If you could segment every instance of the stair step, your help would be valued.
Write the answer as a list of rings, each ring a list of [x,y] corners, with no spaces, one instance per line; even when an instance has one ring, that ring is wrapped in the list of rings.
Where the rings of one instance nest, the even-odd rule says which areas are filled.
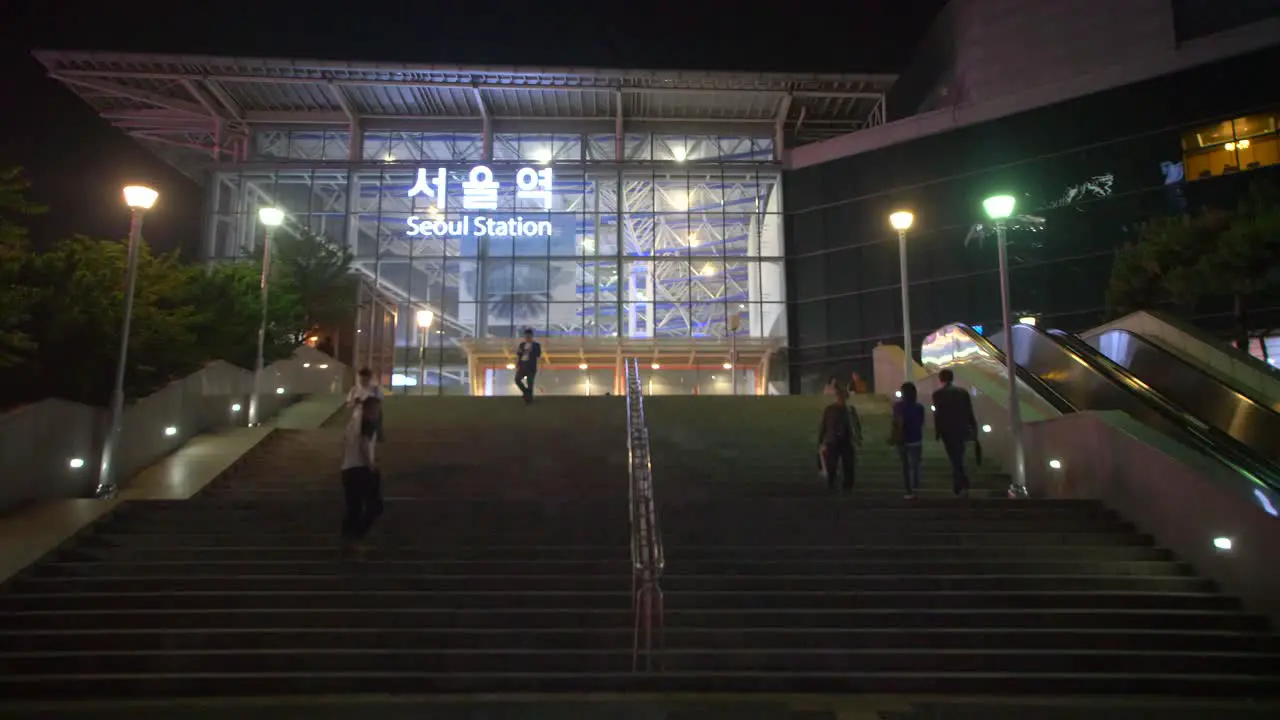
[[[1263,674],[1122,673],[1073,671],[1051,673],[969,672],[729,672],[713,673],[668,671],[654,676],[628,672],[454,672],[434,673],[421,671],[259,672],[187,672],[112,673],[0,676],[0,695],[16,699],[87,699],[157,697],[258,697],[316,695],[367,695],[373,687],[382,693],[412,695],[434,694],[517,693],[752,693],[887,694],[908,695],[931,694],[1068,695],[1164,696],[1233,698],[1275,696],[1274,677]]]

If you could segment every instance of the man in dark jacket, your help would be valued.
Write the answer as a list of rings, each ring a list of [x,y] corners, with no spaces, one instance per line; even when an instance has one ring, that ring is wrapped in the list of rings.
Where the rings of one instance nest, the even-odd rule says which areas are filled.
[[[969,490],[969,482],[964,466],[967,441],[976,439],[977,425],[969,393],[965,389],[954,386],[954,373],[949,369],[944,369],[938,374],[943,386],[935,391],[932,398],[936,436],[943,444],[952,467],[953,481],[953,492],[958,496],[966,496]]]
[[[516,353],[516,367],[515,382],[522,394],[526,403],[532,403],[537,371],[542,352],[540,343],[534,341],[534,331],[530,328],[524,331],[524,340],[518,347]]]
[[[826,475],[829,489],[834,490],[838,464],[842,467],[844,492],[852,490],[855,477],[855,443],[860,440],[860,423],[855,420],[856,416],[847,404],[847,392],[844,388],[836,386],[834,401],[824,409],[818,435],[819,452]]]

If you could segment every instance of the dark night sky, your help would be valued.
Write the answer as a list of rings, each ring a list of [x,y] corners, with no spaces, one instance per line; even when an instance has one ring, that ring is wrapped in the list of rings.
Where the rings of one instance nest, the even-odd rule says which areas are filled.
[[[474,64],[766,70],[894,72],[901,68],[945,0],[700,0],[585,3],[574,0],[366,2],[193,1],[7,0],[0,9],[0,166],[22,165],[34,184],[32,196],[52,209],[31,227],[36,241],[48,241],[76,231],[96,236],[122,235],[128,222],[118,191],[127,180],[151,181],[164,195],[148,221],[150,243],[159,248],[193,247],[200,227],[200,188],[101,120],[72,93],[48,78],[29,52],[39,48]]]

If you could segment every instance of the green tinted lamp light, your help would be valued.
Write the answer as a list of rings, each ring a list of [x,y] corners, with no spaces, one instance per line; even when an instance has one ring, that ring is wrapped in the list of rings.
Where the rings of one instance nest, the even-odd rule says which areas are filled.
[[[1003,220],[1012,217],[1016,203],[1015,198],[1011,195],[997,195],[988,198],[983,201],[983,206],[986,213],[991,220]]]

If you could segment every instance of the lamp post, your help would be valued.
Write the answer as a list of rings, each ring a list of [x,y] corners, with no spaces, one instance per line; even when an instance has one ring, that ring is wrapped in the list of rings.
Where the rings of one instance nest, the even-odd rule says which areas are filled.
[[[158,192],[146,186],[132,185],[123,188],[123,195],[130,212],[130,227],[126,266],[126,284],[120,345],[110,407],[110,423],[100,457],[97,497],[109,497],[114,494],[116,488],[113,477],[113,457],[121,434],[124,397],[123,389],[138,264],[142,241],[141,230],[145,213],[153,207],[158,197]]]
[[[434,314],[431,310],[423,309],[416,312],[416,320],[419,330],[419,378],[420,394],[425,394],[425,351],[428,339],[428,330],[432,324],[434,319]]]
[[[274,230],[284,222],[284,211],[273,207],[259,208],[259,219],[265,228],[263,245],[261,287],[260,291],[261,313],[260,326],[258,332],[252,395],[250,401],[248,425],[255,426],[259,424],[260,403],[259,398],[264,367],[264,351],[268,312],[269,277],[271,250],[271,241]]]
[[[1023,497],[1027,496],[1025,454],[1022,439],[1022,426],[1018,396],[1013,326],[1010,305],[1009,274],[1007,257],[1006,220],[1013,215],[1016,201],[1012,195],[995,195],[983,201],[984,210],[996,227],[1002,308],[1002,320],[1005,331],[1005,347],[1009,401],[1009,418],[1014,455],[1013,480],[1008,492],[1011,497]]]
[[[903,323],[904,382],[913,381],[912,364],[912,338],[910,318],[906,233],[913,224],[914,216],[910,211],[901,210],[893,213],[889,216],[890,224],[897,233],[899,242],[901,295]]]

